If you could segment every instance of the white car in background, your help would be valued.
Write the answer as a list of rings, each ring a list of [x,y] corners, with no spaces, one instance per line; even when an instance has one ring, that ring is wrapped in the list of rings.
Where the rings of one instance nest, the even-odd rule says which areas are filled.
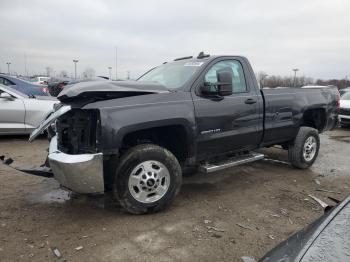
[[[49,116],[53,109],[54,104],[58,104],[59,102],[56,98],[48,96],[41,96],[27,95],[9,86],[0,85],[0,135],[29,134],[45,119]]]
[[[343,127],[350,127],[350,92],[347,92],[343,94],[340,99],[340,106],[339,117],[340,125]]]
[[[35,77],[31,79],[31,82],[35,84],[42,85],[47,85],[48,83],[48,79],[49,81],[50,77],[45,77],[41,76],[39,77]]]

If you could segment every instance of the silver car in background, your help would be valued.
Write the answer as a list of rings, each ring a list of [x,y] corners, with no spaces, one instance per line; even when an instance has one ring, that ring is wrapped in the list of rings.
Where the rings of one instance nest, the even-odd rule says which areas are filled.
[[[0,135],[25,134],[30,134],[41,122],[49,116],[53,109],[53,106],[59,102],[56,98],[50,97],[27,95],[14,89],[9,86],[0,85]]]
[[[350,92],[346,92],[341,96],[340,101],[339,120],[341,126],[344,127],[350,127]]]

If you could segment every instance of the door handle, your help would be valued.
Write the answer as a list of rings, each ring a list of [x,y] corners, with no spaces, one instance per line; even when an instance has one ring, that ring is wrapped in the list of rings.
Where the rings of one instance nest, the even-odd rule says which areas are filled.
[[[250,98],[245,100],[245,104],[253,104],[257,102],[255,99]]]

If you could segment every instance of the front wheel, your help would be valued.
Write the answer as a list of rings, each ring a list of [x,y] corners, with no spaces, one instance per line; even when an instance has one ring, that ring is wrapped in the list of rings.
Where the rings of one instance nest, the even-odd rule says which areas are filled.
[[[136,214],[142,214],[156,212],[166,209],[172,203],[179,191],[182,183],[182,174],[180,164],[174,155],[166,149],[156,145],[150,144],[144,144],[133,147],[122,156],[116,169],[113,187],[113,193],[119,202],[121,206],[131,213]]]
[[[318,132],[316,129],[308,127],[301,127],[298,132],[294,140],[289,146],[288,153],[290,162],[294,167],[302,169],[306,169],[312,165],[316,159],[319,151],[320,145],[320,141]]]

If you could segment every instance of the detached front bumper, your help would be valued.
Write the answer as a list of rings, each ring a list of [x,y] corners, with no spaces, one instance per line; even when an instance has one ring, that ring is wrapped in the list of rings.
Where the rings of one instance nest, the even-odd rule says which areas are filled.
[[[61,185],[77,193],[104,193],[103,163],[103,153],[90,154],[70,155],[59,151],[57,147],[57,138],[56,136],[51,139],[48,158],[54,177]]]

